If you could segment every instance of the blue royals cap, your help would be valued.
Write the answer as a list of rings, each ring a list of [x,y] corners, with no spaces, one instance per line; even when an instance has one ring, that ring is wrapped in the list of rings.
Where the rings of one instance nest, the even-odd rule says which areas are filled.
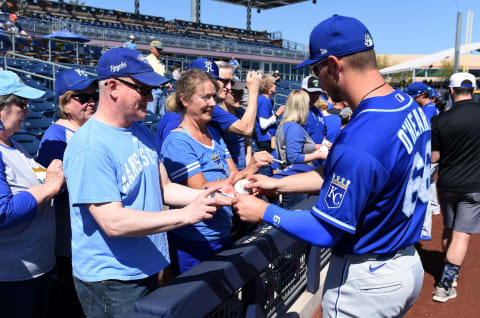
[[[87,88],[98,80],[95,78],[91,78],[87,75],[85,71],[77,68],[78,69],[73,69],[67,70],[60,72],[56,75],[55,84],[54,88],[57,99],[68,91],[79,91]]]
[[[344,56],[358,52],[369,50],[374,48],[373,38],[365,25],[358,20],[354,18],[338,15],[334,15],[320,23],[311,31],[309,45],[310,58],[309,58],[294,68],[298,68],[320,62],[326,59],[331,55],[339,57]]]
[[[207,58],[201,58],[193,61],[188,67],[188,69],[199,69],[204,71],[212,75],[215,79],[220,79],[219,74],[219,69],[217,64],[213,61]]]
[[[97,76],[98,80],[102,80],[110,78],[125,77],[131,77],[148,86],[159,86],[165,84],[168,80],[156,73],[148,63],[144,55],[137,51],[123,47],[112,49],[104,53],[100,58],[97,65]]]
[[[438,99],[439,95],[438,92],[432,87],[428,86],[428,89],[430,98],[437,97]]]
[[[425,83],[421,82],[416,82],[411,84],[407,87],[406,92],[408,95],[414,98],[423,93],[430,90],[429,89],[429,88]]]
[[[44,95],[44,91],[31,87],[26,85],[21,81],[16,73],[9,71],[0,70],[0,96],[8,95],[12,94],[22,98],[29,99],[35,99],[39,98]]]

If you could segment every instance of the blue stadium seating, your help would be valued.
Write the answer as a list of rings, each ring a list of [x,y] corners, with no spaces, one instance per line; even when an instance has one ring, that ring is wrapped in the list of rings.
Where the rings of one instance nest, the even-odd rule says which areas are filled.
[[[33,134],[26,132],[19,132],[15,134],[14,133],[13,138],[20,143],[31,156],[35,157],[37,153],[40,142],[40,140]]]

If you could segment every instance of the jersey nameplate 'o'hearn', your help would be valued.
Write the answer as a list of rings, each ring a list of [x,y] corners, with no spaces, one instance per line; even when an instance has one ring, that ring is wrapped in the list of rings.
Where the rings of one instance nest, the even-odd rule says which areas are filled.
[[[418,109],[414,109],[406,116],[405,120],[397,134],[398,137],[404,145],[409,154],[413,151],[413,146],[416,142],[417,138],[423,133],[427,131],[431,130],[430,124],[423,111],[419,111]]]

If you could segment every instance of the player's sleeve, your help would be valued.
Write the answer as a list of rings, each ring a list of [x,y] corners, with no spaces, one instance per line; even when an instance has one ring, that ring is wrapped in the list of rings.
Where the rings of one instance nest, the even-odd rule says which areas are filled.
[[[432,144],[431,149],[433,151],[440,151],[440,144],[441,146],[439,127],[439,118],[440,117],[436,116],[432,118],[431,125]]]
[[[222,131],[226,131],[232,124],[238,120],[239,120],[236,116],[226,111],[217,104],[214,108],[212,112],[212,121],[218,123],[219,126]]]
[[[169,136],[165,141],[162,147],[161,155],[161,159],[167,171],[169,177],[173,182],[178,183],[182,182],[195,175],[202,172],[201,167],[200,156],[189,143],[188,141],[182,138],[173,138],[173,134]],[[176,137],[183,133],[181,132],[172,132]]]
[[[314,216],[309,210],[295,211],[286,210],[275,205],[271,204],[267,207],[263,217],[264,221],[274,226],[284,232],[298,239],[311,244],[322,247],[331,247],[346,233],[339,228],[334,226],[333,226]]]
[[[312,213],[322,220],[349,233],[354,234],[356,230],[357,223],[362,216],[362,212],[382,191],[389,178],[388,174],[384,168],[376,158],[364,150],[341,144],[335,147],[327,159],[325,180],[319,194],[319,198],[316,204],[312,209]]]
[[[302,153],[305,140],[305,132],[299,124],[291,122],[284,124],[282,128],[284,133],[286,145],[286,150],[287,160],[289,164],[294,164],[303,163],[305,159],[305,155]]]
[[[121,190],[118,184],[118,180],[122,178],[122,172],[117,170],[110,157],[99,151],[86,149],[65,158],[64,163],[64,170],[71,204],[77,204],[98,203],[117,202],[121,201]]]

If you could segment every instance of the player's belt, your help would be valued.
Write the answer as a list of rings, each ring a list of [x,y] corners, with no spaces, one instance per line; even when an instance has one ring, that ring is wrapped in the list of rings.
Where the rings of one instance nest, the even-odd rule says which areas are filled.
[[[332,249],[332,254],[336,256],[345,258],[350,260],[354,262],[373,261],[382,261],[387,260],[393,258],[397,255],[403,255],[408,254],[409,250],[413,249],[411,252],[414,252],[414,247],[411,245],[404,248],[389,252],[377,254],[369,253],[371,254],[351,254],[339,253]]]

